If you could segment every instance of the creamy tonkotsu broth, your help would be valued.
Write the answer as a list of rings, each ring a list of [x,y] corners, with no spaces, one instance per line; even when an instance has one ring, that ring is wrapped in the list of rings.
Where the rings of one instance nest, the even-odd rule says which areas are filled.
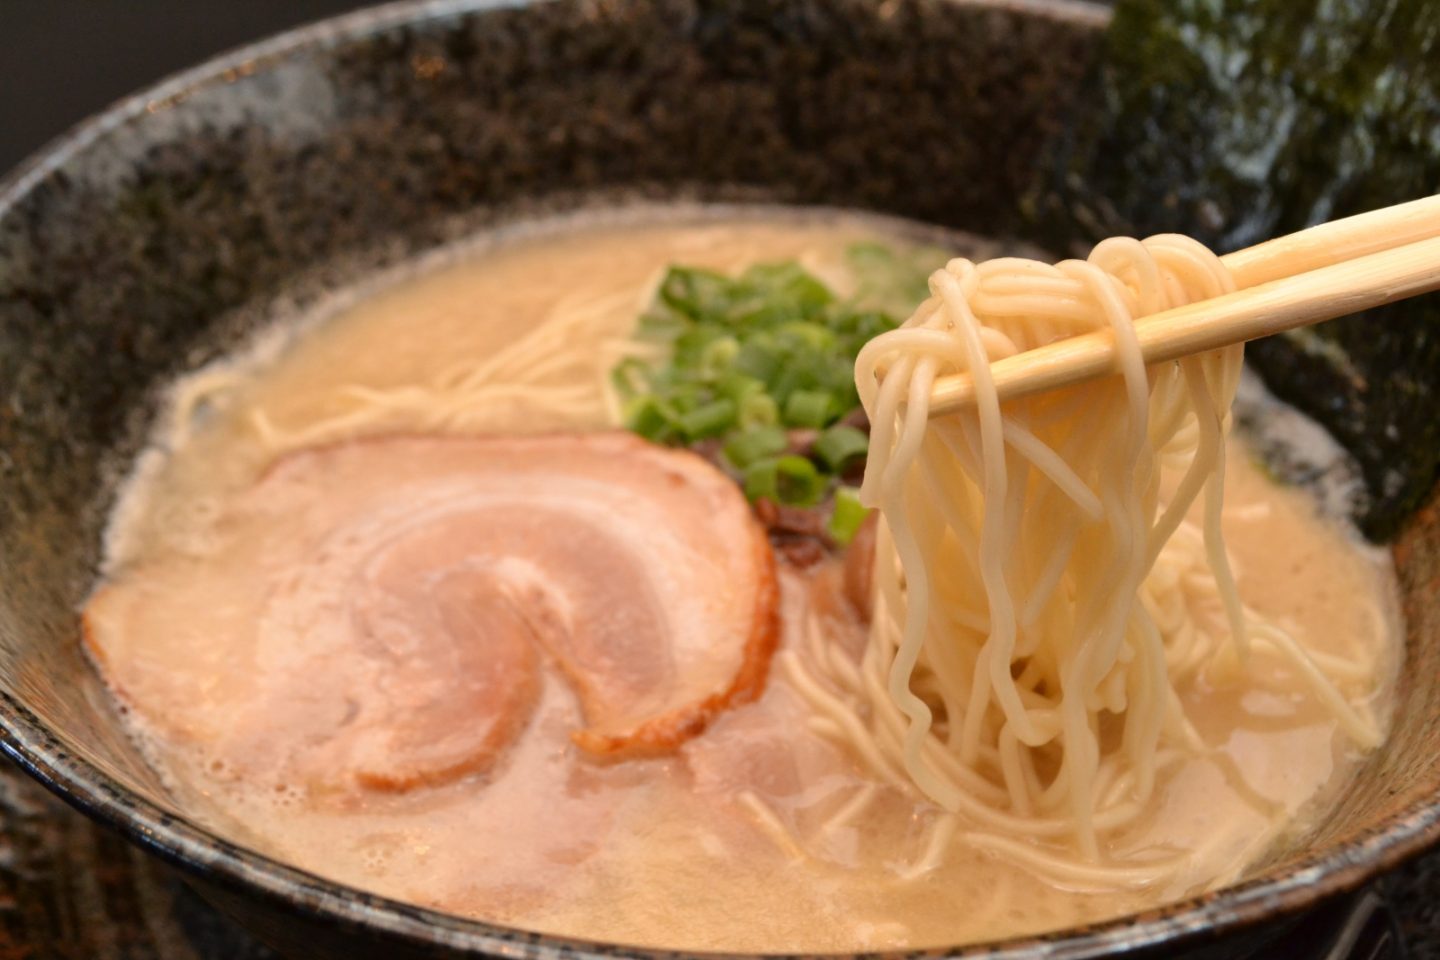
[[[1104,841],[1103,855],[1179,862],[1159,878],[1138,870],[1134,882],[1060,882],[973,838],[974,828],[898,778],[876,777],[814,705],[815,658],[858,658],[867,636],[845,552],[769,551],[737,488],[699,458],[615,435],[624,415],[604,386],[671,263],[734,274],[753,264],[796,260],[843,297],[857,287],[847,249],[878,240],[904,253],[917,244],[891,222],[841,216],[675,211],[532,228],[415,268],[318,315],[284,323],[252,352],[177,383],[171,417],[139,465],[112,518],[103,580],[86,612],[87,644],[137,738],[183,809],[227,836],[319,875],[415,904],[541,932],[678,949],[790,952],[956,944],[1048,930],[1129,912],[1228,882],[1322,813],[1361,753],[1283,660],[1257,647],[1240,672],[1200,672],[1178,692],[1205,749],[1167,760],[1142,814]],[[1351,707],[1383,731],[1398,654],[1389,563],[1301,490],[1272,482],[1240,438],[1228,440],[1223,528],[1244,604],[1344,671],[1333,682]],[[550,575],[570,584],[537,626],[524,589],[551,590]],[[482,563],[465,558],[511,528],[525,548]],[[765,657],[766,582],[777,586],[768,674],[746,670]],[[1001,251],[952,236],[946,249],[979,259]],[[558,643],[515,640],[589,632],[600,639]],[[666,693],[626,702],[627,685]],[[1272,403],[1248,383],[1240,404]],[[425,610],[399,609],[412,594]]]

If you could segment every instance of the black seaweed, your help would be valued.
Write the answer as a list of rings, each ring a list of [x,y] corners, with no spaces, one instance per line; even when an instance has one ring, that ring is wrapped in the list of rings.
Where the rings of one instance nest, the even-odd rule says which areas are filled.
[[[1099,104],[1061,137],[1054,149],[1049,182],[1030,196],[1031,212],[1053,240],[1090,241],[1115,233],[1187,232],[1224,252],[1322,221],[1437,192],[1440,187],[1440,4],[1429,0],[1120,0],[1091,91]],[[1275,392],[1324,424],[1357,458],[1371,493],[1356,519],[1371,539],[1388,540],[1435,487],[1440,459],[1440,297],[1431,295],[1254,344],[1248,356]]]

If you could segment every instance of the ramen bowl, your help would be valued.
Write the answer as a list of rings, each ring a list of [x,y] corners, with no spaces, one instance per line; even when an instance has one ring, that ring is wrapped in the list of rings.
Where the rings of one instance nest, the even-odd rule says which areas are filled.
[[[585,207],[670,200],[817,205],[867,210],[1046,244],[1018,198],[1033,194],[1047,143],[1093,105],[1079,94],[1108,20],[1103,7],[1059,0],[794,0],[553,0],[528,4],[443,0],[393,5],[312,26],[227,55],[122,102],[52,145],[0,184],[0,749],[67,801],[168,863],[267,942],[294,957],[674,957],[662,951],[556,938],[449,916],[357,891],[287,866],[216,834],[175,804],[124,733],[113,702],[80,651],[78,610],[96,576],[107,511],[157,412],[164,382],[224,354],[278,310],[295,311],[356,280],[478,231],[520,219]],[[1407,518],[1393,544],[1403,596],[1407,657],[1393,730],[1320,823],[1238,885],[1136,916],[1049,935],[927,953],[1013,958],[1092,957],[1122,950],[1177,956],[1240,955],[1286,935],[1295,919],[1421,850],[1440,834],[1440,508],[1432,501]],[[1284,376],[1283,347],[1273,348],[1268,370]]]

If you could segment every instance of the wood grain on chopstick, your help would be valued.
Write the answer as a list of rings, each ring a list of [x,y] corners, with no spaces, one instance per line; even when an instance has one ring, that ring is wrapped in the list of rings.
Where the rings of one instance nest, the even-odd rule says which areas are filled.
[[[1440,194],[1327,223],[1222,256],[1240,292],[1139,319],[1135,327],[1148,363],[1170,360],[1364,310],[1440,287]],[[1001,360],[990,366],[1001,399],[1023,396],[1114,372],[1113,333],[1098,331]],[[938,378],[932,392],[931,415],[948,413],[974,402],[973,380],[964,373]]]
[[[1325,223],[1222,256],[1221,260],[1230,272],[1238,288],[1244,289],[1440,235],[1440,194]]]
[[[1350,259],[1153,315],[1135,322],[1136,334],[1147,363],[1168,361],[1353,313],[1440,288],[1440,236],[1433,237]],[[1102,330],[1051,344],[991,363],[991,374],[1002,401],[1109,374],[1116,370],[1113,331]],[[938,378],[932,391],[931,415],[953,412],[974,402],[974,384],[965,374]]]

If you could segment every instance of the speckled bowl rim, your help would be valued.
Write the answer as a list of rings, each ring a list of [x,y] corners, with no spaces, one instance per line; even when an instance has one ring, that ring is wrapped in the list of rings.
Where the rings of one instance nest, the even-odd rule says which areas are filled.
[[[43,721],[10,694],[0,691],[0,750],[67,803],[190,875],[234,892],[257,896],[322,921],[389,934],[411,942],[504,957],[575,958],[629,957],[657,960],[750,955],[669,951],[548,936],[449,915],[346,887],[226,841],[183,816],[175,816],[134,793],[82,758],[73,756]],[[1332,895],[1346,892],[1440,840],[1440,797],[1431,797],[1378,822],[1361,839],[1307,855],[1286,869],[1147,912],[1049,934],[954,947],[908,951],[904,957],[984,957],[999,960],[1069,960],[1174,943],[1191,936],[1216,934],[1293,914]],[[41,181],[112,130],[141,117],[153,104],[172,102],[224,81],[240,65],[272,62],[308,49],[320,49],[403,26],[489,9],[526,6],[528,0],[402,0],[310,24],[219,56],[121,100],[47,145],[0,181],[0,221]],[[945,0],[972,6],[995,7],[1064,20],[1082,28],[1101,29],[1110,12],[1084,0]],[[844,954],[875,958],[883,954]]]

